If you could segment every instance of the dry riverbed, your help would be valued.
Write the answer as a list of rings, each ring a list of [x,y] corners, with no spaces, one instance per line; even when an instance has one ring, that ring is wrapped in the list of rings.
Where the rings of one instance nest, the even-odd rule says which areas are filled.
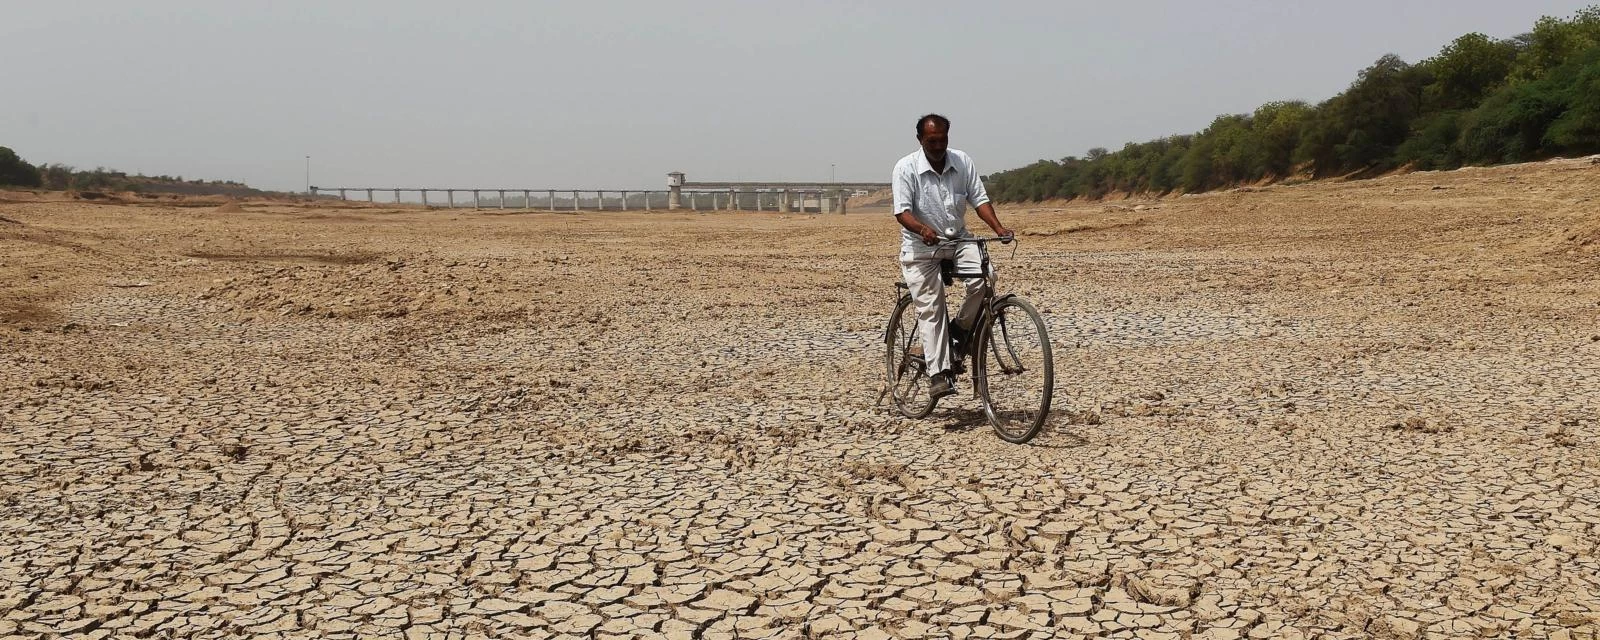
[[[1057,412],[1033,446],[1008,446],[990,434],[968,389],[923,421],[904,420],[880,403],[881,328],[894,298],[896,229],[887,215],[475,212],[257,202],[217,207],[58,201],[11,193],[0,200],[0,580],[0,638],[85,637],[475,638],[480,637],[1126,637],[1130,638],[1597,637],[1600,620],[1600,167],[1589,159],[1143,200],[1001,208],[1023,243],[999,257],[1002,287],[1028,295],[1047,314],[1057,355]]]

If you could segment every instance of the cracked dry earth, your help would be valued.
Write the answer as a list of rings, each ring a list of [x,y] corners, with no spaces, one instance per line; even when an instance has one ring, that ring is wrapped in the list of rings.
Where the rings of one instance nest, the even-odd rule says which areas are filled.
[[[1046,310],[1058,359],[1057,412],[1033,446],[1007,446],[990,433],[970,392],[949,399],[926,421],[903,420],[878,403],[882,325],[893,299],[895,228],[887,215],[470,212],[250,203],[214,208],[38,201],[13,193],[0,209],[0,587],[0,638],[101,637],[467,638],[630,637],[1596,638],[1600,617],[1600,325],[1600,167],[1587,160],[1257,189],[1154,200],[1001,209],[1023,241],[1015,256],[999,255],[1002,283]]]

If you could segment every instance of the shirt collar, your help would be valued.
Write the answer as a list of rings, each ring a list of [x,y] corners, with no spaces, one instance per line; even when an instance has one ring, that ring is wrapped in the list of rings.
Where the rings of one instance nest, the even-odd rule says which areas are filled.
[[[927,158],[926,153],[919,149],[917,153],[917,173],[935,172]],[[955,169],[952,155],[947,151],[945,167],[945,172],[947,173]]]

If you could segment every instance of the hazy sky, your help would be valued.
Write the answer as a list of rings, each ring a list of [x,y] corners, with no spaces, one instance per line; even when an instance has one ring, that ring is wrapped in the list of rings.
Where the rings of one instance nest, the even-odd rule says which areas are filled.
[[[886,181],[894,160],[913,150],[915,117],[936,110],[953,119],[952,146],[969,151],[983,173],[1202,128],[1220,113],[1243,112],[1274,99],[1322,100],[1344,89],[1360,70],[1388,51],[1415,63],[1467,31],[1506,37],[1527,31],[1541,14],[1566,17],[1594,0],[1555,1],[1461,0],[980,2],[640,1],[537,2],[533,1],[79,1],[0,0],[0,142],[29,160],[248,182],[260,188],[300,190],[307,153],[317,186],[662,188],[668,170],[685,170],[691,180],[824,180],[835,163],[838,179]]]

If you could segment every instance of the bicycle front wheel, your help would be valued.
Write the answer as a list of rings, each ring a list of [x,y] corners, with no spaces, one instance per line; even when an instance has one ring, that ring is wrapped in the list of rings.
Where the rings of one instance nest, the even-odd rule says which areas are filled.
[[[900,297],[886,329],[886,381],[889,393],[896,407],[904,416],[915,419],[925,417],[933,410],[935,403],[930,393],[928,375],[917,328],[917,311],[910,295]]]
[[[974,380],[987,417],[999,437],[1011,443],[1025,443],[1037,435],[1047,419],[1051,404],[1053,387],[1053,358],[1046,326],[1040,313],[1024,299],[1009,296],[994,305],[979,342]]]

